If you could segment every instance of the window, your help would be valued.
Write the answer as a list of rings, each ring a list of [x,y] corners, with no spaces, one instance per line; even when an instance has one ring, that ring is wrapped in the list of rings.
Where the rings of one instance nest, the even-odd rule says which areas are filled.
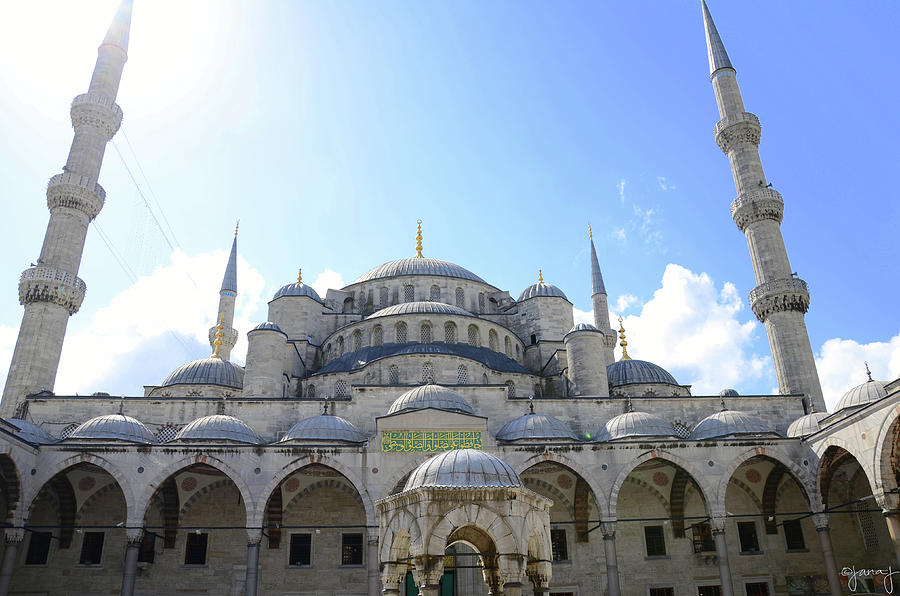
[[[415,299],[414,285],[403,285],[404,297],[404,302],[413,302]]]
[[[506,381],[507,393],[508,398],[516,398],[516,388],[514,382],[510,380]]]
[[[663,529],[662,525],[656,525],[652,526],[645,526],[644,528],[646,551],[648,557],[661,557],[666,556],[666,547]]]
[[[537,343],[537,338],[536,334],[532,334],[530,338],[532,346],[533,345]]]
[[[786,545],[786,549],[789,551],[796,550],[805,550],[806,548],[805,542],[802,529],[802,524],[801,520],[798,519],[794,520],[787,520],[783,522],[783,527]]]
[[[360,329],[353,332],[351,339],[351,350],[354,351],[359,350],[362,346],[362,335]]]
[[[163,443],[169,442],[174,439],[178,432],[177,428],[171,425],[167,425],[159,429],[156,436],[158,442]]]
[[[498,338],[497,333],[492,328],[489,332],[489,348],[493,351],[498,351]]]
[[[430,343],[433,341],[432,334],[432,327],[430,323],[422,323],[420,330],[420,339],[421,343]]]
[[[741,548],[741,553],[755,553],[760,551],[755,521],[747,521],[745,522],[738,522],[737,525]]]
[[[477,326],[471,324],[468,328],[468,344],[475,347],[480,347],[480,333]]]
[[[745,590],[746,596],[769,596],[769,586],[767,582],[755,582],[751,583],[745,583]]]
[[[139,547],[138,562],[147,563],[153,563],[155,558],[155,534],[145,531],[142,536],[141,542]]]
[[[565,561],[569,560],[567,549],[566,529],[550,529],[551,540],[552,560],[554,561]]]
[[[339,357],[342,356],[344,352],[344,340],[343,336],[339,336],[337,340],[336,354],[338,358]]]
[[[507,357],[511,357],[512,355],[512,346],[511,341],[509,336],[504,337],[504,345],[505,353]]]
[[[431,384],[435,383],[435,378],[434,367],[431,362],[425,362],[422,366],[422,382],[425,384]]]
[[[705,586],[698,586],[698,596],[721,596],[721,587],[718,585],[709,585]]]
[[[688,439],[691,431],[689,427],[682,422],[677,421],[672,425],[677,437],[684,439]]]
[[[407,343],[407,326],[405,323],[401,322],[396,325],[395,330],[395,339],[396,343]]]
[[[66,438],[79,426],[73,423],[67,426],[61,431],[60,436],[61,440]]]
[[[659,587],[655,588],[649,588],[649,596],[674,596],[674,588],[670,587]]]
[[[698,553],[715,551],[715,546],[712,536],[711,527],[708,522],[703,522],[697,524],[692,527],[693,537],[693,545],[694,553]]]
[[[456,324],[451,322],[447,322],[444,327],[445,335],[445,342],[449,344],[456,343]]]
[[[312,398],[316,397],[316,388],[314,384],[310,384],[307,389],[307,397]]]
[[[304,533],[302,534],[292,534],[290,541],[289,566],[311,566],[311,534]]]
[[[518,344],[516,344],[515,349],[515,357],[517,361],[520,357],[520,349]]]
[[[29,546],[26,554],[25,565],[42,565],[47,564],[52,537],[52,532],[31,532]]]
[[[389,295],[389,291],[387,287],[381,287],[379,293],[379,306],[384,307],[388,306]]]
[[[441,301],[441,291],[440,287],[436,285],[432,285],[430,289],[430,301]]]
[[[480,313],[484,313],[485,311],[485,297],[484,293],[479,293],[478,296],[478,312]]]
[[[466,365],[459,365],[457,372],[457,384],[463,385],[468,383],[468,373]]]
[[[85,532],[83,535],[82,547],[79,560],[79,564],[84,565],[100,565],[105,534],[102,532]]]
[[[464,291],[461,287],[457,287],[455,291],[455,300],[456,306],[461,308],[465,308],[465,295]]]
[[[377,325],[372,328],[371,343],[372,346],[379,346],[383,344],[383,329],[381,325]]]
[[[334,392],[335,398],[345,398],[349,397],[349,388],[348,384],[346,380],[338,380],[335,384],[335,390]]]
[[[388,370],[389,380],[388,385],[399,385],[399,368],[395,365],[391,365]]]
[[[362,534],[358,533],[342,535],[341,556],[341,565],[363,565],[363,539]]]
[[[367,292],[367,296],[366,305],[369,308],[373,307],[374,303],[374,290],[370,287]]]
[[[186,542],[184,562],[185,565],[206,565],[208,533],[199,533],[191,532],[186,535]]]

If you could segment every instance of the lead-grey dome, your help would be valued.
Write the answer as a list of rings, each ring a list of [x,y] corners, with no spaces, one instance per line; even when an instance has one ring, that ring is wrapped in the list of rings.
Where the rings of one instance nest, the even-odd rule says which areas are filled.
[[[616,416],[608,421],[595,440],[600,441],[610,441],[638,437],[674,437],[676,434],[671,424],[662,418],[645,412],[631,411]]]
[[[367,319],[397,315],[422,314],[440,314],[451,315],[472,316],[471,313],[459,307],[439,302],[419,301],[403,303],[381,309],[368,316]]]
[[[538,282],[523,290],[518,299],[519,302],[532,298],[539,297],[559,297],[567,300],[567,297],[561,289],[554,285],[542,282]]]
[[[883,398],[887,395],[885,388],[886,382],[870,380],[862,384],[852,388],[844,394],[837,404],[834,410],[836,412],[848,408],[859,406],[876,401]]]
[[[427,384],[412,389],[404,393],[393,402],[387,415],[408,411],[431,408],[474,415],[474,410],[459,394],[442,386],[433,384]]]
[[[463,279],[484,283],[484,280],[473,273],[458,265],[448,262],[436,259],[420,257],[414,257],[388,262],[372,269],[363,274],[349,285],[378,279],[412,275],[418,275],[448,277]]]
[[[523,439],[575,440],[577,440],[575,433],[562,421],[552,416],[541,414],[530,413],[510,421],[503,426],[495,437],[502,441],[513,441]]]
[[[567,333],[570,333],[580,331],[589,331],[600,332],[594,325],[586,323],[579,323],[574,325],[572,329]]]
[[[162,383],[161,387],[183,384],[212,385],[218,385],[238,389],[242,389],[244,373],[243,369],[229,361],[216,357],[210,357],[193,361],[183,365],[171,373]]]
[[[607,366],[608,383],[613,387],[637,383],[656,383],[678,385],[674,377],[667,371],[658,365],[642,360],[628,359],[615,362]]]
[[[20,419],[14,418],[10,418],[5,421],[19,429],[17,436],[32,444],[48,444],[55,443],[57,440],[41,427],[34,423]]]
[[[318,441],[336,441],[358,443],[367,441],[367,436],[354,425],[348,421],[338,416],[323,414],[304,419],[293,425],[280,442],[317,440]]]
[[[731,388],[727,388],[720,391],[719,394],[720,397],[737,397],[740,395],[739,394],[735,389]]]
[[[404,487],[404,491],[425,487],[515,487],[522,486],[522,480],[512,467],[500,459],[483,451],[472,449],[461,449],[444,452],[419,465],[411,474]]]
[[[113,414],[93,418],[81,424],[69,434],[66,440],[81,439],[100,440],[118,440],[139,443],[156,443],[155,438],[141,422],[134,418],[121,414]]]
[[[706,439],[751,434],[775,434],[774,429],[759,418],[742,411],[728,410],[722,410],[703,419],[695,426],[690,435],[690,439]]]
[[[275,294],[272,300],[280,298],[284,296],[307,296],[321,303],[322,301],[318,294],[312,287],[300,282],[295,282],[281,287]]]
[[[807,436],[819,431],[821,429],[820,422],[830,414],[823,412],[813,412],[797,419],[790,424],[787,430],[786,437],[800,437]]]
[[[237,418],[225,415],[211,415],[196,419],[184,427],[178,432],[173,441],[190,440],[225,440],[253,444],[260,444],[260,439],[256,432],[245,423]]]
[[[255,326],[251,331],[264,331],[262,330],[271,331],[275,331],[286,335],[282,329],[275,323],[270,321],[266,321]]]

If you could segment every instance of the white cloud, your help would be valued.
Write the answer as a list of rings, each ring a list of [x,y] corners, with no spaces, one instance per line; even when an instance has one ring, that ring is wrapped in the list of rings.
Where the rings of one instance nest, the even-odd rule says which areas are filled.
[[[662,234],[658,227],[656,216],[656,212],[654,208],[644,209],[635,204],[632,209],[634,217],[632,220],[632,227],[637,231],[644,243],[646,248],[651,251],[659,250],[661,252],[665,252],[662,242]]]
[[[310,284],[324,300],[328,289],[338,289],[342,288],[346,285],[341,275],[333,270],[326,268],[323,272],[319,273],[315,280]]]
[[[616,185],[620,200],[621,204],[624,205],[625,201],[625,187],[628,181],[625,179],[621,179]]]
[[[614,228],[610,234],[610,237],[616,240],[621,242],[625,242],[627,237],[626,232],[624,228]]]
[[[625,294],[618,297],[614,309],[615,307],[616,312],[623,313],[640,300],[636,296],[629,294]]]
[[[874,379],[884,381],[895,379],[900,373],[900,333],[885,342],[875,342],[861,344],[853,340],[836,338],[827,340],[823,345],[816,359],[816,363],[826,404],[830,410],[848,389],[866,381],[864,361],[868,363]]]
[[[577,308],[573,306],[573,317],[575,325],[583,323],[593,325],[594,323],[593,311],[591,310],[584,311]]]
[[[673,184],[669,184],[666,178],[661,176],[657,176],[657,182],[661,190],[665,191],[674,190],[678,188]]]

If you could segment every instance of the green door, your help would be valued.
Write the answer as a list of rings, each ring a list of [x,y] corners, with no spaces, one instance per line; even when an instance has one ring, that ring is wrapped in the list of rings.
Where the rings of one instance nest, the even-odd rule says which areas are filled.
[[[440,580],[439,596],[455,596],[455,574],[451,571],[445,573]],[[405,578],[405,587],[404,596],[418,596],[419,593],[412,573],[408,572]]]

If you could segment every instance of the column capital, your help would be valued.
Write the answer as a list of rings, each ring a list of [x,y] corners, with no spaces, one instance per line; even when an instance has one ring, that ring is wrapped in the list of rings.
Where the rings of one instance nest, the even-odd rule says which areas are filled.
[[[817,531],[823,531],[828,530],[829,526],[829,521],[828,516],[825,512],[820,512],[812,515],[812,521],[816,527]]]
[[[385,588],[396,588],[405,578],[407,570],[407,566],[396,563],[384,563],[381,567],[381,580]]]
[[[257,545],[261,542],[262,538],[262,528],[246,528],[247,534],[247,542],[248,546],[256,544]]]
[[[144,533],[144,529],[141,527],[126,527],[126,539],[129,545],[139,543],[143,540]]]
[[[10,527],[5,529],[4,533],[4,537],[6,544],[18,544],[23,541],[25,532],[24,528],[18,527]]]
[[[616,528],[617,522],[616,518],[605,518],[601,520],[600,525],[601,533],[604,539],[608,540],[611,539],[615,539]]]
[[[715,513],[710,515],[709,522],[713,533],[724,533],[728,517],[727,513],[723,512]]]

